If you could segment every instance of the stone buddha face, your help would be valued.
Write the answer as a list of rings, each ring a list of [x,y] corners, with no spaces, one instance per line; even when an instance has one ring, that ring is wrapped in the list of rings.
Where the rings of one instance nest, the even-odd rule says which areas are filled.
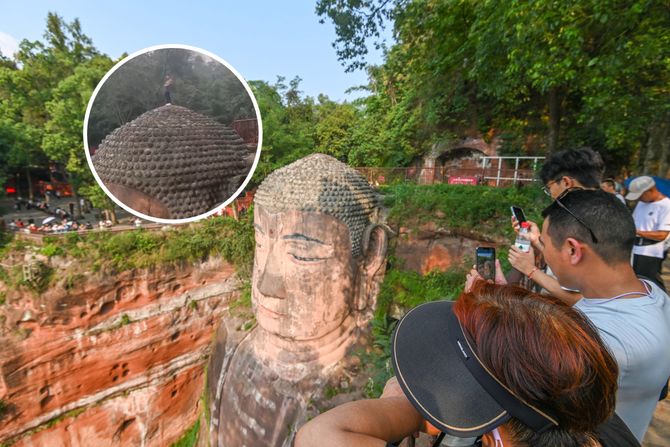
[[[386,233],[381,227],[368,221],[353,223],[339,217],[337,208],[331,207],[322,212],[317,205],[309,205],[309,194],[305,196],[306,206],[274,207],[265,204],[275,204],[260,186],[254,211],[254,220],[256,243],[252,283],[252,303],[258,324],[262,330],[285,339],[305,341],[319,339],[337,330],[347,318],[373,306],[377,286],[381,279],[379,272],[383,269],[386,247]],[[337,168],[355,171],[328,156],[325,169],[335,163]],[[345,211],[339,215],[348,216],[356,213]],[[355,210],[357,204],[351,204],[350,209]],[[319,154],[306,158],[326,156]],[[347,208],[344,202],[338,205]]]
[[[255,210],[254,222],[256,234],[256,246],[253,276],[252,299],[258,324],[267,331],[285,338],[306,340],[320,337],[336,329],[351,312],[355,280],[355,264],[352,258],[349,230],[345,224],[333,217],[322,213],[293,211],[271,214],[258,205]]]

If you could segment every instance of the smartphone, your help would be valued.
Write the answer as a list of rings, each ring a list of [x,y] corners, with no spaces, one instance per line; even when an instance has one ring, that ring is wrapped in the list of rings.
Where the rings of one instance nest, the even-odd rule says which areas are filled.
[[[476,267],[478,272],[483,279],[495,281],[495,262],[496,258],[495,253],[495,248],[491,247],[476,247]]]
[[[522,208],[515,206],[511,206],[511,210],[512,214],[516,219],[519,224],[526,221],[527,220],[523,211]]]

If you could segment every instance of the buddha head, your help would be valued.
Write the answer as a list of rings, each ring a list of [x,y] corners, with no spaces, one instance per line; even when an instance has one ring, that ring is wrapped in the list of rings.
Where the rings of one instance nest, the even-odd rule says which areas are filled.
[[[172,105],[166,105],[149,111],[116,129],[105,138],[92,158],[94,167],[102,182],[117,200],[145,216],[164,219],[186,219],[206,213],[224,202],[235,193],[253,166],[244,142],[234,130],[209,117],[184,107]]]
[[[384,227],[377,223],[380,206],[378,195],[358,172],[333,158],[322,154],[312,154],[270,174],[259,187],[255,197],[254,220],[256,243],[252,284],[252,304],[260,330],[291,341],[304,341],[321,339],[336,331],[347,321],[362,325],[368,322],[384,272],[387,237]]]

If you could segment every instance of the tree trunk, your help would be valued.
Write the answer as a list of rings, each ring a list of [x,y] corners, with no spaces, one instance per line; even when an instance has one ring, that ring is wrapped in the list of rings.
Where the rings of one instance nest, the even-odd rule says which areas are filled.
[[[667,123],[660,119],[652,123],[648,131],[647,145],[643,162],[642,163],[642,175],[650,175],[658,171],[662,166],[664,157],[665,159],[667,149],[664,149],[668,144],[667,140],[669,131]]]
[[[668,120],[670,116],[667,116],[666,119],[661,120],[658,124],[659,129],[659,139],[658,143],[659,147],[659,154],[660,158],[658,168],[656,174],[661,177],[666,178],[668,177],[668,172],[670,165],[670,124]]]
[[[549,153],[557,151],[560,128],[561,112],[561,98],[557,87],[552,87],[548,93],[549,121],[548,144]]]
[[[32,180],[29,167],[26,167],[26,174],[28,186],[28,190],[29,200],[33,201],[34,197],[34,194],[33,189]]]
[[[16,195],[17,199],[19,197],[23,198],[24,197],[21,193],[20,184],[20,172],[18,172],[14,174],[14,182],[16,190]]]

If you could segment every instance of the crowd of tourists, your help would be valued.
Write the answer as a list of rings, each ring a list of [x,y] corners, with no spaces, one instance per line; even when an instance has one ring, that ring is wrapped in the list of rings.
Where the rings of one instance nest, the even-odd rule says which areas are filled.
[[[658,402],[666,397],[670,368],[670,301],[660,275],[670,233],[670,200],[658,190],[653,178],[642,176],[630,182],[626,196],[618,193],[615,182],[602,179],[604,164],[599,154],[589,149],[559,151],[548,158],[539,176],[552,202],[542,213],[544,222],[524,224],[524,238],[530,240],[531,249],[509,248],[509,260],[514,269],[505,276],[497,260],[495,280],[484,281],[476,268],[468,274],[464,292],[455,302],[441,301],[428,303],[411,310],[398,322],[391,343],[392,364],[395,373],[379,399],[362,400],[341,405],[316,417],[301,428],[296,437],[296,446],[391,446],[421,430],[435,436],[434,446],[540,447],[545,446],[638,446],[646,433]],[[626,202],[638,201],[632,213]],[[514,230],[520,231],[519,221],[512,219]]]

